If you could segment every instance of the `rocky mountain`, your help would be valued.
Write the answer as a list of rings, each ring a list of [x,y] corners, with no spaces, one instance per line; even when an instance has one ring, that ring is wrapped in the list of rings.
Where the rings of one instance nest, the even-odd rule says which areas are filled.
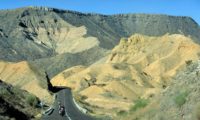
[[[33,95],[23,90],[17,88],[5,83],[0,80],[0,119],[3,120],[21,120],[36,119],[40,119],[35,117],[39,114],[40,110],[34,106],[39,102],[39,99]]]
[[[199,38],[199,34],[198,34],[200,30],[198,24],[192,19],[188,17],[181,17],[162,15],[135,14],[108,15],[94,14],[85,14],[77,12],[72,11],[62,10],[51,8],[44,8],[30,7],[28,8],[24,8],[13,10],[7,10],[1,11],[1,33],[5,38],[9,37],[9,39],[14,38],[18,40],[24,38],[31,40],[38,44],[40,44],[41,50],[45,51],[41,46],[48,48],[57,53],[65,52],[70,50],[59,51],[59,44],[60,46],[65,38],[65,46],[69,42],[73,43],[73,39],[81,39],[81,36],[90,36],[96,38],[90,38],[93,39],[88,42],[94,42],[93,45],[97,45],[100,40],[100,46],[104,48],[113,48],[118,42],[121,37],[128,37],[134,33],[138,33],[156,36],[163,35],[167,33],[181,33],[185,35],[190,35],[196,38]],[[62,49],[71,49],[69,47]],[[84,40],[80,42],[84,42],[85,38]],[[65,34],[68,33],[68,35]],[[88,41],[88,39],[85,40]]]
[[[184,36],[176,34],[170,35],[167,34],[163,36],[159,37],[153,37],[137,34],[136,34],[127,39],[122,39],[119,44],[112,51],[107,60],[101,63],[95,64],[88,67],[80,66],[73,67],[62,72],[53,78],[51,81],[54,86],[66,86],[72,88],[76,97],[79,96],[77,99],[85,107],[90,110],[96,114],[108,114],[116,118],[116,113],[120,111],[129,111],[138,99],[142,98],[145,99],[150,99],[157,95],[171,83],[171,79],[176,75],[177,71],[181,71],[185,68],[186,64],[193,60],[198,60],[200,57],[200,45],[194,43],[192,39]]]
[[[40,58],[39,62],[44,63],[41,59],[46,58],[53,57],[61,55],[66,59],[73,54],[79,53],[85,51],[85,52],[89,51],[94,48],[100,48],[96,50],[99,54],[99,58],[107,55],[104,51],[110,50],[116,45],[117,45],[121,37],[127,37],[135,33],[139,33],[147,35],[159,36],[167,33],[172,34],[176,33],[183,34],[187,36],[190,35],[195,41],[199,41],[200,37],[200,29],[198,24],[192,19],[188,17],[182,17],[162,15],[134,14],[105,15],[97,14],[85,14],[77,12],[65,10],[61,10],[53,8],[35,7],[29,7],[13,10],[4,10],[0,11],[0,33],[1,37],[0,42],[0,60],[10,61],[14,62],[24,60],[34,61]],[[60,69],[51,76],[53,76],[65,69]],[[89,62],[84,62],[86,64],[90,64],[96,61],[96,59]],[[62,64],[67,64],[68,60],[64,60]],[[48,68],[45,66],[51,66],[51,64],[42,66],[46,69]],[[87,56],[87,58],[94,57],[92,53],[91,56]],[[79,62],[75,65],[82,62],[79,58]]]
[[[160,15],[138,14],[122,14],[112,15],[90,14],[85,14],[76,12],[60,10],[56,9],[51,9],[54,11],[58,14],[65,20],[71,24],[75,26],[79,26],[82,25],[86,26],[87,29],[88,27],[88,34],[97,37],[100,42],[100,46],[104,48],[113,48],[119,41],[121,37],[128,37],[135,33],[138,33],[146,35],[159,36],[163,35],[167,33],[173,34],[177,33],[181,34],[195,36],[193,37],[199,39],[199,34],[198,34],[200,30],[199,25],[192,19],[188,17],[169,16],[167,15]],[[187,28],[191,28],[190,30]]]
[[[136,115],[138,110],[142,113],[138,108],[148,108],[147,104],[153,103],[153,99],[160,95],[171,83],[173,77],[180,71],[184,70],[187,65],[192,61],[198,60],[200,55],[200,27],[192,18],[183,16],[156,15],[148,14],[128,14],[106,15],[86,13],[82,13],[73,11],[42,7],[28,7],[11,10],[0,10],[0,79],[19,88],[27,91],[35,95],[43,101],[48,103],[52,103],[52,96],[47,89],[47,83],[46,76],[52,79],[51,83],[55,86],[67,86],[72,88],[76,100],[92,114],[107,114],[111,116],[115,119],[126,116],[129,118],[129,113],[135,117],[141,115]]]

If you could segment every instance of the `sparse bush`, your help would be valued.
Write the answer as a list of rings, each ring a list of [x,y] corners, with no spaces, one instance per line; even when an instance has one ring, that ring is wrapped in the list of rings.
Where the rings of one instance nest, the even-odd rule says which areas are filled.
[[[0,89],[0,96],[9,96],[10,94],[8,90],[6,89]]]
[[[195,115],[197,119],[198,120],[200,120],[200,104],[198,104],[195,110]]]
[[[57,23],[59,21],[56,19],[54,19],[54,22]]]
[[[38,98],[33,95],[27,95],[26,98],[26,102],[31,106],[36,107],[37,103],[38,105],[39,100],[37,99]]]
[[[125,63],[115,63],[114,65],[113,63],[113,68],[121,70],[125,70],[129,67],[126,66],[129,66]]]
[[[200,52],[196,54],[198,55],[199,58],[200,56]]]
[[[43,19],[42,21],[41,19],[40,23],[44,23]]]
[[[117,115],[120,116],[126,116],[128,114],[127,111],[121,110],[118,112],[117,111]]]
[[[103,81],[106,82],[114,79],[112,75],[105,75]]]
[[[123,76],[117,79],[120,80],[132,80],[132,76],[129,74],[124,76]]]
[[[120,44],[125,44],[127,40],[126,38],[121,38],[120,40]]]
[[[148,99],[143,99],[141,98],[135,101],[135,105],[131,108],[131,111],[135,111],[142,108],[146,107],[148,105],[149,101]]]
[[[189,65],[192,63],[192,60],[189,60],[185,61],[186,64]]]
[[[84,95],[83,96],[82,95],[80,99],[82,100],[86,100],[88,97]]]
[[[106,92],[101,95],[105,97],[111,98],[116,97],[110,92]]]
[[[184,104],[185,104],[187,96],[188,96],[188,92],[182,92],[180,93],[179,93],[175,96],[174,101],[177,106],[180,107]]]

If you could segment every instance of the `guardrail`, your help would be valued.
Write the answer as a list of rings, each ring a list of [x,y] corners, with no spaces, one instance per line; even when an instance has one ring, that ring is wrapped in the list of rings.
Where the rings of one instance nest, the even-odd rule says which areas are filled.
[[[82,112],[86,114],[87,112],[88,111],[77,104],[74,98],[73,97],[73,101],[76,107]]]

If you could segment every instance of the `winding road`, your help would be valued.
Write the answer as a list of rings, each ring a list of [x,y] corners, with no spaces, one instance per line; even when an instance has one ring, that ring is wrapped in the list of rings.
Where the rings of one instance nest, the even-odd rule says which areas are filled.
[[[76,106],[73,100],[73,97],[70,89],[66,88],[67,89],[63,89],[57,92],[57,96],[54,103],[53,108],[54,109],[52,113],[48,115],[43,115],[42,120],[96,120],[96,119],[92,117],[81,112]],[[63,116],[60,115],[58,111],[59,107],[58,102],[61,102],[61,105],[64,105],[65,109],[65,115]]]

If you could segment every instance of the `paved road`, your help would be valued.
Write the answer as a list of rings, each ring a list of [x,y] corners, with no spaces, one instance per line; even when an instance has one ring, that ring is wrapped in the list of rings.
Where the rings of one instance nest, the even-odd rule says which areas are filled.
[[[82,113],[76,106],[73,101],[73,97],[70,89],[63,89],[61,90],[57,93],[57,97],[55,101],[53,107],[54,105],[54,112],[53,110],[52,114],[48,115],[44,115],[42,119],[45,120],[97,120],[93,118],[92,117]],[[58,103],[60,100],[62,106],[63,105],[64,105],[66,113],[65,116],[63,116],[59,115],[58,110]]]

